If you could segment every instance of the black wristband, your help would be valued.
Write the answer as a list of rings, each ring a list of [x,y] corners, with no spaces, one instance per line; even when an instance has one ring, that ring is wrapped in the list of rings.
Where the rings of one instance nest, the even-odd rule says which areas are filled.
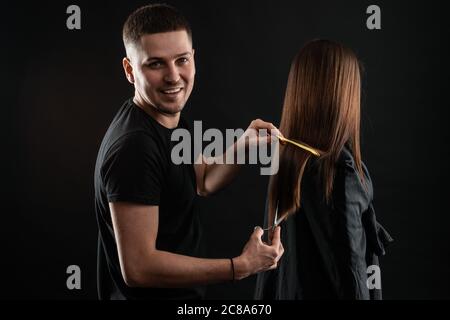
[[[230,258],[232,271],[232,280],[230,281],[234,282],[235,280],[235,270],[234,265],[233,258]]]

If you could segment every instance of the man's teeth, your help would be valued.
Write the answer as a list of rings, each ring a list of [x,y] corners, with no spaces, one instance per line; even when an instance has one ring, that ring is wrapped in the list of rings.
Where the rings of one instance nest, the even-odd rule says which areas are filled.
[[[163,93],[169,94],[178,93],[180,91],[181,91],[182,88],[174,88],[176,89],[164,90],[163,89]]]

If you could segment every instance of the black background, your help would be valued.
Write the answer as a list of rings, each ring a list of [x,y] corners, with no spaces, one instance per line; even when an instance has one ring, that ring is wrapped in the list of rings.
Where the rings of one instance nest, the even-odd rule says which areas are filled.
[[[316,38],[327,38],[342,42],[355,50],[364,64],[362,135],[363,158],[374,180],[376,210],[379,219],[396,240],[381,261],[384,297],[388,299],[427,299],[450,298],[450,249],[448,197],[449,168],[447,100],[444,96],[448,67],[445,45],[449,37],[441,2],[379,1],[279,1],[169,1],[187,16],[193,28],[197,73],[194,91],[184,112],[193,120],[203,120],[203,128],[246,128],[252,119],[259,118],[278,124],[290,62],[295,54],[306,41]],[[7,138],[2,146],[3,190],[1,245],[1,298],[25,299],[96,299],[96,224],[93,206],[93,171],[98,148],[106,128],[122,102],[134,93],[124,76],[120,62],[124,54],[121,39],[121,27],[128,13],[147,2],[127,1],[118,2],[54,2],[2,4],[2,92],[4,104],[2,108],[3,129]],[[238,255],[255,225],[262,224],[267,178],[260,175],[257,167],[245,167],[235,182],[216,196],[202,200],[204,235],[209,257],[228,257]],[[207,297],[211,299],[252,299],[255,278],[251,277],[235,284],[222,284],[209,287]],[[70,291],[66,287],[66,267],[72,264],[80,265],[82,273],[82,289]],[[366,9],[371,3],[381,7],[381,30],[368,30]],[[68,30],[66,9],[72,3],[81,7],[81,30]]]

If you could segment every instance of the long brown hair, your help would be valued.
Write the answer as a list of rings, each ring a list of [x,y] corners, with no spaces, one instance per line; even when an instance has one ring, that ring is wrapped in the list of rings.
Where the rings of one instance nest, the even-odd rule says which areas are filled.
[[[347,144],[352,152],[360,179],[364,181],[362,169],[360,150],[360,97],[361,85],[359,61],[353,51],[340,44],[327,40],[315,40],[306,44],[295,57],[291,66],[285,96],[280,127],[280,131],[288,138],[301,141],[325,152],[318,160],[318,168],[322,183],[325,201],[329,202],[332,193],[336,162],[343,147]],[[269,224],[272,223],[277,205],[279,219],[294,213],[300,208],[301,191],[300,187],[305,167],[312,154],[294,146],[288,144],[280,147],[280,160],[278,173],[271,177],[269,184]]]

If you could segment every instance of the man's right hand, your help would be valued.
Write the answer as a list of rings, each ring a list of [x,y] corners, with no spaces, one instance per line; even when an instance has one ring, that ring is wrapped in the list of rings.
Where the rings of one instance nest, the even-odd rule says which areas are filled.
[[[256,273],[273,269],[275,269],[279,260],[283,254],[284,250],[280,238],[280,232],[281,228],[277,226],[274,231],[271,245],[268,245],[263,242],[261,238],[264,232],[260,227],[255,228],[255,229],[249,240],[245,246],[240,256],[233,258],[235,266],[235,279],[239,280]]]

